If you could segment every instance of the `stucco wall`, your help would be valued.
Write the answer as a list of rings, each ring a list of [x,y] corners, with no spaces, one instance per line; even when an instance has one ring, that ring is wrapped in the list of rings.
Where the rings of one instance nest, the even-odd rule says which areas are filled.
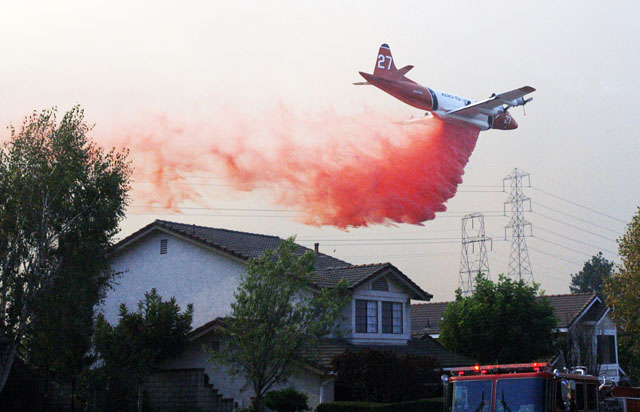
[[[118,310],[120,303],[125,303],[131,310],[135,310],[137,304],[151,288],[155,288],[164,299],[174,296],[183,310],[189,302],[194,304],[193,328],[196,328],[218,317],[228,314],[233,300],[233,293],[239,284],[241,274],[246,269],[244,264],[212,250],[163,232],[156,231],[126,248],[122,253],[113,256],[111,266],[112,270],[122,273],[117,279],[113,289],[107,295],[105,302],[100,309],[110,323],[115,324],[118,320]],[[160,254],[160,239],[167,239],[167,254]]]
[[[165,361],[160,367],[168,369],[187,368],[204,368],[209,380],[222,396],[232,398],[239,403],[240,408],[249,406],[253,392],[250,387],[246,388],[244,379],[230,376],[226,368],[212,365],[210,356],[207,352],[215,338],[210,335],[206,335],[192,342],[189,346],[179,357]],[[309,405],[313,410],[320,402],[321,386],[323,382],[323,402],[333,402],[333,379],[306,370],[299,371],[298,375],[291,378],[289,382],[273,389],[281,389],[292,386],[297,390],[306,393],[309,398]]]

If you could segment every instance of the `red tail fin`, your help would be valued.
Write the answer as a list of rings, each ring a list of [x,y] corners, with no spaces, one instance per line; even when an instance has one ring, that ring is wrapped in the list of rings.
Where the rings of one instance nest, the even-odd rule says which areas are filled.
[[[390,51],[388,44],[382,44],[380,47],[375,67],[373,72],[374,76],[383,77],[388,77],[393,75],[397,70]]]

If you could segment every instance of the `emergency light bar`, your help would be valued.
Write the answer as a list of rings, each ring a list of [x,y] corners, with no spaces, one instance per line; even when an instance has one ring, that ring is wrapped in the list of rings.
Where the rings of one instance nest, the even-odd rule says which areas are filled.
[[[481,375],[489,374],[512,373],[516,373],[537,372],[549,369],[549,364],[546,362],[539,363],[535,362],[533,363],[510,364],[498,365],[482,365],[484,366],[477,365],[470,367],[466,367],[452,368],[450,373],[454,376]]]

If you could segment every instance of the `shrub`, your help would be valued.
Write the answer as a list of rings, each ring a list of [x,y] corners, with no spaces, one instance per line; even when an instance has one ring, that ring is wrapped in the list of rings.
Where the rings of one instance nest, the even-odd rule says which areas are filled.
[[[443,412],[443,398],[431,398],[429,399],[423,399],[412,401],[391,404],[384,406],[382,412]]]
[[[308,397],[306,394],[297,391],[293,388],[288,388],[283,390],[273,391],[268,392],[265,397],[265,404],[268,408],[278,412],[300,412],[310,410],[307,403]]]
[[[367,402],[347,401],[336,401],[338,402],[324,403],[321,404],[316,408],[316,412],[383,412],[382,408],[387,404],[380,403]]]
[[[366,349],[361,351],[348,351],[334,358],[332,364],[337,376],[335,383],[335,399],[342,401],[359,401],[389,403],[400,402],[440,396],[441,386],[440,380],[435,370],[437,363],[433,357],[408,354],[404,356],[399,356],[389,350]]]
[[[443,408],[443,398],[431,398],[412,401],[388,404],[383,403],[344,401],[320,404],[316,409],[316,412],[441,412]]]

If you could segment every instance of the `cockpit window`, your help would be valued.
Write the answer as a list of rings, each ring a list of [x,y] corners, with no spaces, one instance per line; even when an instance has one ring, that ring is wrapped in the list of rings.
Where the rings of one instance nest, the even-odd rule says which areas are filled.
[[[492,381],[487,380],[481,381],[461,381],[453,383],[453,389],[452,412],[487,412],[491,411],[492,389]]]
[[[547,398],[548,385],[544,379],[536,378],[524,378],[522,379],[510,379],[498,380],[496,387],[496,412],[547,412],[545,406]]]

